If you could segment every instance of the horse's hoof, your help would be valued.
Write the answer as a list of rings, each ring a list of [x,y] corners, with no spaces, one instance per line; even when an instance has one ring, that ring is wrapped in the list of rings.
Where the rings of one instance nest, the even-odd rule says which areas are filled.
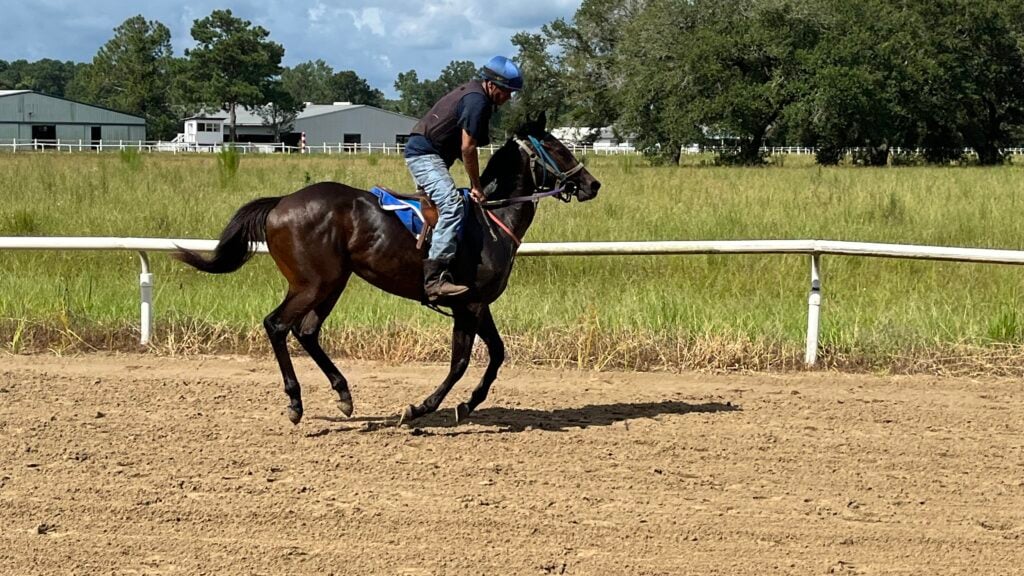
[[[465,421],[467,421],[471,411],[468,405],[464,403],[461,403],[456,406],[455,411],[455,419],[457,425]]]
[[[287,408],[287,415],[290,421],[295,425],[299,424],[303,416],[302,412],[291,407]]]
[[[346,400],[342,400],[338,399],[336,403],[340,411],[347,417],[351,417],[354,411],[353,404],[351,399]]]
[[[413,405],[409,405],[404,408],[399,416],[399,420],[397,426],[401,426],[415,419],[415,408]]]

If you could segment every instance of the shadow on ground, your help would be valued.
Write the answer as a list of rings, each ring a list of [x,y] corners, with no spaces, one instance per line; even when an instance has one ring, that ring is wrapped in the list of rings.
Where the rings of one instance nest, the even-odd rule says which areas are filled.
[[[453,408],[443,408],[437,412],[418,419],[407,425],[416,433],[441,433],[445,429],[471,434],[521,432],[528,430],[562,431],[599,426],[608,426],[614,423],[646,418],[651,419],[667,415],[702,414],[741,411],[740,407],[730,403],[711,402],[696,404],[678,401],[602,404],[572,408],[545,410],[521,408],[487,407],[479,409],[470,416],[467,425],[456,426]],[[397,416],[373,416],[352,418],[313,416],[312,419],[332,422],[358,425],[335,429],[325,429],[307,435],[312,437],[345,431],[370,431],[396,426]]]

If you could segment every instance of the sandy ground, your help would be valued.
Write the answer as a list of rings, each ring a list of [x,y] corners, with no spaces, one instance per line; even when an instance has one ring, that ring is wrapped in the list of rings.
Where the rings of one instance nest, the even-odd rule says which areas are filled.
[[[304,386],[306,419],[296,428],[283,416],[286,403],[274,362],[240,357],[165,358],[142,355],[89,355],[80,357],[24,356],[0,358],[0,573],[5,574],[871,574],[1024,574],[1024,385],[1018,381],[856,376],[827,373],[744,375],[594,373],[507,369],[469,424],[453,427],[451,405],[466,398],[480,371],[471,371],[449,398],[444,411],[405,428],[377,426],[406,403],[422,400],[443,376],[443,366],[346,364],[357,412],[350,421],[336,413],[333,393],[307,357],[296,360]]]

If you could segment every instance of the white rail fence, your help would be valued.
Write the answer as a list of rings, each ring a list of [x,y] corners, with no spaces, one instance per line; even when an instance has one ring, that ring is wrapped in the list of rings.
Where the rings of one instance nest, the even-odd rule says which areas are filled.
[[[228,146],[243,154],[303,153],[308,154],[370,154],[401,155],[404,151],[404,144],[370,143],[324,143],[300,147],[287,145],[283,143],[258,143],[242,142],[232,145],[228,143],[217,145],[200,145],[167,141],[117,140],[118,141],[12,139],[0,141],[0,152],[53,152],[104,153],[124,151],[179,153],[217,153]],[[596,154],[601,155],[640,154],[634,148],[626,146],[567,145],[574,154]],[[495,144],[480,148],[492,153],[501,147]]]
[[[813,367],[817,361],[822,286],[821,261],[822,255],[840,255],[1001,264],[1024,265],[1024,251],[887,244],[819,240],[742,240],[738,241],[686,241],[527,243],[520,246],[519,254],[525,256],[658,255],[739,254],[804,254],[810,257],[810,283],[805,363]],[[214,240],[96,237],[0,237],[0,250],[78,250],[135,251],[139,253],[141,268],[139,284],[141,297],[140,318],[140,340],[143,345],[150,343],[153,331],[153,295],[154,277],[150,271],[148,252],[173,252],[180,247],[203,252],[213,252],[218,242]],[[256,252],[267,253],[266,245],[259,244]]]
[[[143,152],[190,153],[216,153],[229,146],[244,154],[300,153],[311,154],[368,154],[401,155],[404,150],[404,144],[370,143],[325,143],[301,147],[287,145],[283,143],[260,143],[242,142],[232,145],[228,143],[217,145],[198,145],[175,141],[107,140],[102,141],[82,140],[39,140],[12,139],[0,141],[0,152],[85,152],[98,153],[127,150]],[[643,152],[628,144],[608,145],[572,144],[566,146],[575,154],[616,155],[639,155]],[[813,155],[818,150],[814,147],[794,146],[780,147],[761,147],[761,152],[773,155]],[[685,145],[680,150],[683,155],[688,155],[719,152],[726,149],[720,146]],[[1024,155],[1024,148],[1007,148],[1002,150],[1007,156]],[[893,153],[921,153],[920,149],[894,148]],[[481,149],[494,153],[498,146],[490,145]],[[963,151],[968,155],[974,154],[970,148]]]

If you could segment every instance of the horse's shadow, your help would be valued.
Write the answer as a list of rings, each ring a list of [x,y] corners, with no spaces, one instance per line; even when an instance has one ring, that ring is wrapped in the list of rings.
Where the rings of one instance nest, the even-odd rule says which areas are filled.
[[[678,401],[662,401],[660,402],[597,404],[574,408],[565,408],[550,410],[543,410],[520,408],[488,407],[473,413],[469,419],[470,423],[499,428],[505,432],[522,432],[528,429],[551,431],[560,431],[598,426],[609,426],[616,423],[639,419],[653,419],[660,416],[699,413],[712,413],[736,411],[741,409],[731,403],[711,402],[696,404]]]
[[[468,418],[468,425],[456,425],[452,410],[443,409],[415,420],[408,426],[420,434],[443,433],[450,435],[459,434],[515,433],[533,430],[561,432],[571,429],[579,429],[597,426],[609,426],[616,423],[640,419],[653,419],[661,416],[741,411],[740,407],[729,402],[709,402],[694,404],[678,401],[596,404],[581,407],[546,410],[523,408],[485,407],[475,412]],[[362,423],[358,426],[332,430],[323,430],[311,435],[316,436],[343,431],[372,431],[397,425],[397,418],[388,416],[370,416],[346,419],[338,417],[313,417],[319,420],[341,423]],[[442,432],[450,428],[452,432]]]

